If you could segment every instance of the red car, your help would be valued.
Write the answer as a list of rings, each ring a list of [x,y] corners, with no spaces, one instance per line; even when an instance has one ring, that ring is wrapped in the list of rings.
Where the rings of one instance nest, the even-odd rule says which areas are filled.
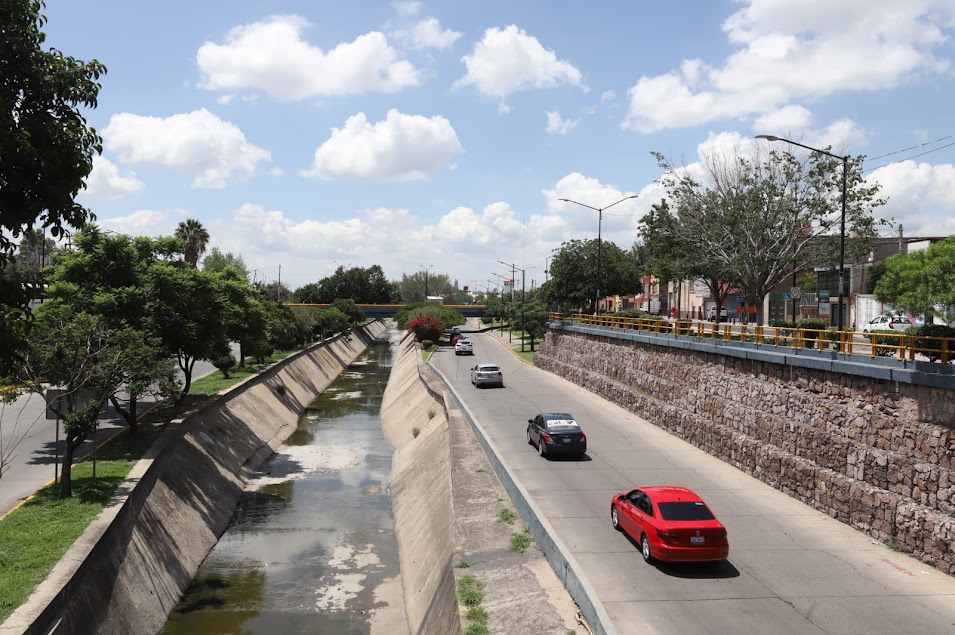
[[[614,528],[625,532],[640,542],[643,558],[651,564],[657,560],[671,562],[710,562],[726,560],[729,549],[726,530],[699,496],[687,488],[672,486],[650,486],[616,494],[611,502],[611,518]]]

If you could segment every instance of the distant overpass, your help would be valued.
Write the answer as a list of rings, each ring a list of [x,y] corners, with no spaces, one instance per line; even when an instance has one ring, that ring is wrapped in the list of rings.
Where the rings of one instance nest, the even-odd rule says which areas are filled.
[[[401,304],[365,304],[359,303],[355,305],[361,308],[366,318],[383,318],[394,317],[397,312],[407,305]],[[444,304],[443,306],[459,312],[464,318],[477,317],[479,318],[485,316],[485,309],[484,305],[476,305]],[[313,307],[321,309],[331,308],[331,304],[297,303],[286,303],[287,306],[296,306]]]

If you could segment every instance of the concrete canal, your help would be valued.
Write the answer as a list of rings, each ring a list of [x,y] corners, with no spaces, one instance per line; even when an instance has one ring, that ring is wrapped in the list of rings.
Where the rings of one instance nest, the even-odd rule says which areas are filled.
[[[393,455],[383,437],[379,415],[383,392],[388,380],[396,345],[385,340],[374,344],[307,408],[285,446],[264,465],[258,478],[249,483],[228,529],[207,557],[162,631],[167,634],[286,633],[358,634],[407,633],[390,499],[386,491]]]

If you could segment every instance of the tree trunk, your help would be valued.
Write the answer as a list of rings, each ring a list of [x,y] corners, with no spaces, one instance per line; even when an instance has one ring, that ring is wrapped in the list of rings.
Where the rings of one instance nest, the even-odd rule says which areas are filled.
[[[135,434],[138,430],[138,418],[137,411],[138,397],[135,395],[130,395],[129,400],[129,407],[127,411],[123,409],[115,395],[111,395],[110,400],[116,412],[120,414],[126,422],[131,434]]]
[[[62,464],[60,478],[60,498],[70,498],[72,494],[71,472],[73,459],[75,451],[86,437],[81,437],[67,436],[66,441],[66,445],[62,459]]]
[[[245,368],[245,361],[246,357],[245,352],[245,347],[244,343],[240,342],[239,345],[239,368]]]
[[[193,369],[196,359],[187,357],[184,363],[179,366],[183,370],[184,376],[184,384],[183,389],[180,394],[174,402],[176,406],[181,405],[188,394],[190,389]]]

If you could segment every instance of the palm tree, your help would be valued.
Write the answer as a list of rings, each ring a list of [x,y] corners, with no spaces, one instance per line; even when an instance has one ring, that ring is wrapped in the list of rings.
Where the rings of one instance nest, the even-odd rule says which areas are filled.
[[[186,242],[186,246],[184,256],[186,261],[197,267],[200,256],[204,254],[210,237],[208,232],[197,219],[188,219],[179,223],[175,232],[175,237]]]

